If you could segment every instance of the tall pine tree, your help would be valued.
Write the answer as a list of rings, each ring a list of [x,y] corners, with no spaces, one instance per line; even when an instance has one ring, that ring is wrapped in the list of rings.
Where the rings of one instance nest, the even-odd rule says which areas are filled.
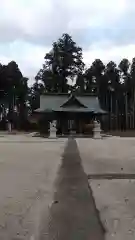
[[[58,41],[53,43],[53,47],[51,51],[45,55],[45,62],[42,69],[39,72],[36,77],[36,80],[39,81],[39,80],[43,83],[45,92],[66,93],[69,91],[71,82],[76,80],[77,76],[82,73],[82,72],[84,68],[84,64],[82,60],[82,49],[76,45],[76,44],[72,39],[72,37],[67,34],[63,34],[61,38],[58,39]]]

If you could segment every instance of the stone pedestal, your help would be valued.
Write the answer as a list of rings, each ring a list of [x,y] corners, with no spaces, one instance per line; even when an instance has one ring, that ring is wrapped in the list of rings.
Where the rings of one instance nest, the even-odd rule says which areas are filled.
[[[57,138],[56,133],[57,129],[56,128],[56,121],[52,121],[54,122],[50,123],[50,134],[49,138],[54,138],[52,139]]]
[[[101,139],[101,128],[100,123],[98,123],[95,119],[94,124],[94,128],[93,130],[94,136],[93,135],[94,139]]]

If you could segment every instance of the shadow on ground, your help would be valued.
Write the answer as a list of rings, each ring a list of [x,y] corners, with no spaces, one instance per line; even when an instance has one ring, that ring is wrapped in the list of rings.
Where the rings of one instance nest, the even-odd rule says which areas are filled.
[[[76,141],[72,139],[70,139],[65,149],[63,157],[61,166],[58,174],[58,178],[56,184],[56,188],[57,190],[54,196],[54,201],[50,209],[50,216],[48,228],[47,232],[42,231],[40,238],[40,240],[91,240],[103,240],[105,232],[100,221],[98,213],[96,209],[91,189],[89,187],[87,177],[83,170],[79,153],[77,146]]]

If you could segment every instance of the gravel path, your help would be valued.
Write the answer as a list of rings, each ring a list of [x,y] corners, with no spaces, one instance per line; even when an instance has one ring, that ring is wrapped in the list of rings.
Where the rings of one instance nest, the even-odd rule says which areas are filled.
[[[99,140],[89,139],[77,139],[78,147],[79,149],[83,167],[85,172],[88,176],[90,186],[92,190],[96,205],[96,206],[100,213],[100,217],[103,225],[106,231],[105,238],[107,240],[135,240],[135,138],[127,138],[113,137],[106,139]]]
[[[29,142],[17,143],[13,141],[5,143],[1,141],[0,144],[0,240],[37,240],[41,222],[44,220],[44,226],[48,219],[49,209],[48,207],[52,201],[55,190],[54,182],[57,176],[57,172],[61,164],[61,155],[64,150],[65,142],[54,141],[46,142],[42,142],[39,138],[38,143],[32,142],[31,143],[32,139],[30,137]],[[17,138],[20,140],[20,137]]]
[[[52,204],[50,211],[50,219],[47,232],[45,228],[41,232],[40,240],[100,240],[104,240],[104,230],[100,222],[99,218],[92,195],[92,192],[88,185],[87,177],[83,170],[76,142],[72,139],[70,139],[64,153],[61,167],[59,171],[58,178],[56,183],[56,187],[57,191],[55,192],[54,201]]]

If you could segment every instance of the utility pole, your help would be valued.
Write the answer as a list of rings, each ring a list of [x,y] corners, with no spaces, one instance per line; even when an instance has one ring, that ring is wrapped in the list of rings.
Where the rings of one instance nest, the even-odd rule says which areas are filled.
[[[118,100],[116,98],[116,130],[118,130]]]
[[[112,130],[112,117],[113,113],[112,115],[113,111],[113,98],[114,88],[112,87],[110,87],[110,98],[111,96],[110,103],[110,130]]]
[[[135,88],[134,86],[133,93],[133,130],[135,127]]]
[[[126,131],[128,127],[128,104],[127,97],[127,93],[126,91],[125,98],[125,107],[126,121]]]
[[[110,109],[110,130],[112,130],[112,106],[113,106],[112,102],[113,104],[112,99],[112,91],[111,93],[111,97],[110,104],[111,102],[110,106],[111,104]]]

